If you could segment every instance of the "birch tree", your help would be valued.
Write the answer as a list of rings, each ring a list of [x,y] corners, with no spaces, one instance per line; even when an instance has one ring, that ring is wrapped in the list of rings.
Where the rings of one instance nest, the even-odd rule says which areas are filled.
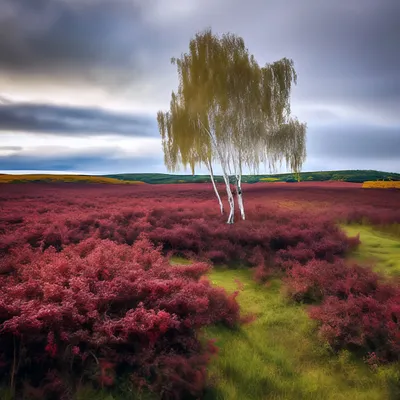
[[[169,112],[158,112],[157,117],[158,124],[162,139],[164,154],[164,162],[170,172],[175,172],[180,166],[189,167],[193,175],[195,172],[195,167],[202,164],[206,166],[209,172],[214,191],[219,204],[221,214],[224,214],[224,207],[216,185],[214,177],[212,153],[212,148],[209,135],[201,128],[199,122],[189,116],[187,112],[177,101],[176,95],[173,93]]]
[[[290,95],[292,86],[296,83],[297,77],[292,60],[285,58],[260,68],[253,56],[249,54],[242,38],[232,34],[225,34],[220,37],[212,34],[211,29],[198,34],[190,41],[189,51],[171,62],[177,66],[179,81],[177,92],[172,94],[169,112],[158,112],[158,121],[164,148],[165,162],[171,172],[180,165],[190,165],[193,172],[197,165],[207,165],[222,212],[223,206],[214,181],[212,163],[216,162],[221,166],[230,209],[227,223],[234,223],[235,204],[230,185],[230,177],[234,178],[236,185],[237,201],[242,219],[246,219],[241,182],[244,167],[254,173],[258,172],[261,164],[268,165],[270,170],[285,161],[288,168],[295,172],[299,171],[305,159],[305,144],[306,126],[290,116]]]

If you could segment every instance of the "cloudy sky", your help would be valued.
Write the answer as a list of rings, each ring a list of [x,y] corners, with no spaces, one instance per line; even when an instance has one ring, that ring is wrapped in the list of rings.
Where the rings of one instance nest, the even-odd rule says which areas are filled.
[[[243,37],[247,46],[261,65],[284,57],[293,58],[298,75],[298,84],[292,94],[292,112],[308,124],[308,158],[302,170],[374,169],[400,173],[400,0],[86,0],[0,0],[0,171],[32,170],[100,173],[131,172],[166,172],[155,116],[157,111],[168,107],[171,93],[177,86],[176,69],[170,63],[170,58],[187,51],[189,40],[197,32],[209,27],[216,33],[233,32]]]

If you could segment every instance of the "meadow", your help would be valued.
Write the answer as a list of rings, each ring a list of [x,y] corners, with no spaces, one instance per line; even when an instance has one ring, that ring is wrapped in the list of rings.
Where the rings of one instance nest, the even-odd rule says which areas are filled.
[[[228,226],[221,215],[210,184],[125,185],[45,183],[3,185],[0,192],[0,368],[1,399],[81,399],[345,399],[400,399],[400,267],[398,263],[400,243],[400,194],[399,190],[363,188],[361,183],[330,182],[266,183],[243,184],[248,219]]]

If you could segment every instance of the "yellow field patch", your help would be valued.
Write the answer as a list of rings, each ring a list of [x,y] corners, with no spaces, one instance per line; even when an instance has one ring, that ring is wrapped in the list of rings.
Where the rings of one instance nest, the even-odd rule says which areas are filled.
[[[55,182],[84,183],[93,183],[116,184],[144,184],[144,182],[138,181],[129,181],[97,176],[73,175],[62,175],[40,174],[9,175],[5,174],[4,175],[0,174],[0,183],[19,183],[38,182],[57,183]]]
[[[277,178],[271,178],[265,177],[267,178],[260,178],[260,181],[265,182],[275,182],[280,180]]]
[[[375,188],[390,189],[394,188],[395,189],[400,189],[400,181],[366,181],[362,184],[362,188]]]

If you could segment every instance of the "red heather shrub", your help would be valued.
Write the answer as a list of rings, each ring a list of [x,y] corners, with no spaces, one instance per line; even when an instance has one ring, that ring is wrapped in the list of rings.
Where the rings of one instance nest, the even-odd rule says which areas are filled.
[[[334,349],[346,348],[356,350],[366,356],[373,353],[382,362],[392,361],[400,359],[400,290],[393,285],[383,283],[377,274],[367,268],[356,265],[346,265],[344,261],[337,259],[334,264],[315,260],[303,265],[298,263],[288,272],[288,276],[285,280],[288,293],[294,300],[309,302],[322,301],[321,305],[311,308],[310,315],[321,323],[320,334]]]
[[[257,265],[253,270],[253,277],[256,282],[261,283],[266,283],[273,273],[273,271],[264,263]]]
[[[400,360],[400,296],[398,295],[389,299],[385,302],[380,302],[375,298],[367,296],[357,296],[351,295],[344,299],[340,299],[335,296],[328,296],[320,306],[314,306],[310,311],[311,317],[321,322],[320,335],[335,349],[345,348],[356,351],[368,357],[373,352],[380,362],[395,361]]]
[[[313,260],[304,265],[297,262],[289,272],[285,280],[288,294],[296,301],[312,302],[321,300],[326,296],[336,296],[340,299],[345,299],[351,295],[358,296],[362,295],[369,296],[378,296],[379,284],[379,276],[369,269],[358,265],[346,265],[345,261],[337,258],[334,263],[329,263],[325,261]]]
[[[59,396],[66,382],[59,379],[67,373],[70,380],[92,380],[101,386],[113,385],[117,374],[130,374],[133,380],[165,398],[184,398],[201,394],[205,384],[206,366],[213,349],[202,344],[197,335],[197,329],[210,324],[221,323],[233,328],[239,320],[239,308],[235,298],[238,293],[228,296],[222,288],[214,288],[203,276],[211,268],[206,263],[198,263],[188,266],[172,266],[146,238],[140,237],[133,246],[119,245],[108,240],[88,239],[76,245],[67,245],[61,252],[52,247],[42,250],[26,246],[12,252],[2,261],[6,272],[0,275],[2,294],[0,301],[0,376],[9,379],[15,351],[19,364],[15,378],[19,389],[25,376],[30,376],[29,388],[42,388],[45,397],[52,395]],[[58,378],[49,381],[49,371]]]
[[[8,254],[11,248],[18,248],[26,243],[33,247],[45,248],[52,246],[59,251],[70,244],[76,244],[87,238],[109,239],[120,244],[132,244],[142,232],[146,232],[154,243],[162,245],[163,251],[211,260],[215,263],[239,263],[260,266],[266,258],[270,267],[289,268],[293,260],[300,259],[304,262],[314,258],[331,260],[333,256],[341,256],[351,248],[352,244],[338,229],[331,217],[310,211],[300,212],[276,206],[273,201],[279,194],[284,201],[287,194],[294,194],[280,186],[280,190],[251,185],[246,187],[248,194],[246,201],[248,219],[232,226],[225,225],[225,217],[220,217],[211,186],[198,184],[194,185],[150,185],[139,187],[109,187],[105,185],[86,186],[68,185],[24,185],[20,192],[17,185],[9,186],[10,191],[0,202],[6,213],[0,224],[0,230],[5,233],[0,239],[0,254]],[[311,189],[308,187],[295,193],[297,197],[308,196]],[[255,203],[265,199],[272,195],[271,204],[267,207]],[[29,200],[29,213],[26,205]]]

